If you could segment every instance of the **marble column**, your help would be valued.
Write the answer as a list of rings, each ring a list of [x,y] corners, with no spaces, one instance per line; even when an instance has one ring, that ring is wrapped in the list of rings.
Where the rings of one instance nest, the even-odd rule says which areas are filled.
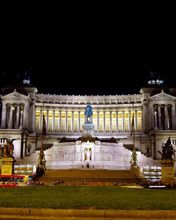
[[[43,118],[43,113],[41,109],[40,112],[40,117],[39,121],[40,119],[39,124],[39,130],[42,130],[42,126]]]
[[[29,118],[28,114],[29,108],[29,104],[27,101],[24,106],[24,128],[28,128]]]
[[[68,111],[65,111],[65,131],[69,130],[68,129]]]
[[[158,129],[157,122],[157,112],[155,108],[154,113],[154,128],[157,129]]]
[[[21,106],[21,108],[20,108],[20,129],[22,129],[23,128],[23,120],[24,120],[24,106]],[[37,130],[40,130],[40,121],[39,121],[39,125],[38,125],[39,127],[37,128]],[[34,122],[34,123],[36,123]],[[39,119],[40,120],[40,119]]]
[[[124,116],[124,111],[122,111],[122,131],[124,131],[125,120],[124,122],[125,119]]]
[[[99,111],[97,111],[97,130],[99,133]]]
[[[167,131],[170,127],[169,122],[168,107],[166,104],[164,107],[165,121],[165,128]]]
[[[106,111],[104,111],[103,114],[103,119],[104,123],[103,124],[104,128],[104,132],[106,132]]]
[[[116,129],[118,132],[118,111],[116,111]]]
[[[147,107],[146,103],[143,104],[142,119],[142,128],[144,132],[147,131],[148,131],[149,127],[148,120],[148,116]]]
[[[17,105],[16,110],[16,117],[15,128],[18,129],[19,127],[19,121],[20,111],[20,107],[21,106]]]
[[[52,131],[55,131],[55,110],[53,110],[52,113]]]
[[[110,132],[112,132],[112,111],[109,111],[110,117]]]
[[[80,132],[80,111],[78,111],[78,132]]]
[[[35,105],[33,102],[32,109],[32,122],[31,127],[32,125],[32,130],[34,133],[35,129],[36,117],[36,110]],[[21,109],[19,110],[21,111]],[[21,114],[21,112],[19,113]]]
[[[172,114],[171,113],[172,120],[172,129],[176,130],[176,109],[175,102],[172,106],[172,110],[171,108]]]
[[[148,126],[149,124],[148,128],[149,126],[151,131],[152,128],[152,130],[154,129],[158,129],[157,119],[158,115],[158,107],[155,105],[150,105],[150,109],[149,110],[146,114],[145,122],[147,123],[148,120]],[[150,111],[150,115],[149,113]],[[144,126],[146,126],[145,124]]]
[[[6,124],[6,120],[8,120],[6,117],[6,110],[7,112],[6,108],[6,104],[4,101],[2,104],[2,111],[1,124],[1,128],[4,129],[5,129]]]
[[[137,111],[136,109],[135,111],[135,129],[137,132],[138,125],[137,127],[138,124]]]
[[[161,107],[162,106],[158,105],[158,119],[159,125],[159,129],[161,129]]]
[[[48,132],[49,128],[49,110],[47,110],[46,113],[46,129]]]
[[[72,111],[72,120],[71,131],[74,132],[74,111]]]
[[[59,110],[59,114],[58,123],[58,131],[62,130],[61,129],[61,110]]]
[[[11,129],[12,127],[13,111],[14,108],[11,104],[10,109],[10,113],[8,123],[8,128]]]
[[[129,123],[128,130],[131,131],[131,111],[129,111]]]

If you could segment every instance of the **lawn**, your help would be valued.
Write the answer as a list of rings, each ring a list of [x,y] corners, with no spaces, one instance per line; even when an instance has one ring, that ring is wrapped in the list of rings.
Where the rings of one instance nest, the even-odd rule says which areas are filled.
[[[176,210],[176,190],[166,189],[130,189],[111,186],[92,187],[86,186],[24,186],[26,187],[6,188],[0,188],[0,207],[19,207],[36,208],[73,209],[83,209],[90,208],[95,209],[136,210]]]

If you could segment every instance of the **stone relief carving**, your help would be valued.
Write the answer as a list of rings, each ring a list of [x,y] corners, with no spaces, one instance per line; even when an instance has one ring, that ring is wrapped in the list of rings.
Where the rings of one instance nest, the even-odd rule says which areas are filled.
[[[150,98],[150,99],[155,100],[170,101],[174,101],[175,99],[175,97],[166,93],[162,91],[162,92],[158,94],[151,97]]]

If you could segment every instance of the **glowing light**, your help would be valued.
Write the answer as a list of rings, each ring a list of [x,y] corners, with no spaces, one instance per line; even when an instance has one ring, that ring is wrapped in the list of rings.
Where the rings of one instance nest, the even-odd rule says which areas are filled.
[[[150,85],[162,85],[164,82],[164,80],[157,79],[155,80],[149,80],[148,83]]]

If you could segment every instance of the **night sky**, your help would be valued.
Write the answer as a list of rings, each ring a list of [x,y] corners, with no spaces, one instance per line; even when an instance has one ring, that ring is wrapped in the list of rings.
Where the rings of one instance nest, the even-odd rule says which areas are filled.
[[[36,86],[40,93],[61,94],[90,95],[129,94],[139,93],[140,88],[144,86],[151,77],[163,79],[165,80],[166,85],[176,87],[176,59],[172,56],[110,56],[104,57],[96,56],[83,56],[70,57],[49,56],[15,57],[5,57],[1,59],[0,74],[0,84],[1,88],[7,85],[20,84],[25,75],[27,77],[30,75],[32,85]]]

